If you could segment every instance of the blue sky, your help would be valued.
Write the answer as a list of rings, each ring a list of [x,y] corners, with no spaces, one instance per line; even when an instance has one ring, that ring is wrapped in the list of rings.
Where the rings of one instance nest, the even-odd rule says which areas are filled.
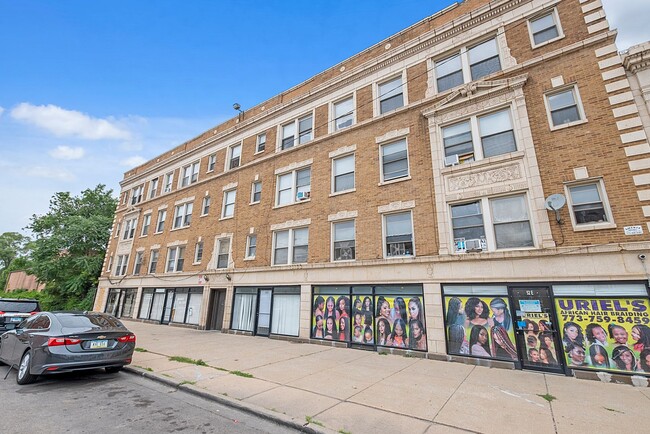
[[[184,1],[67,0],[63,1],[0,0],[0,200],[4,203],[0,231],[22,231],[32,214],[46,213],[51,196],[58,191],[78,192],[102,182],[117,192],[124,172],[235,115],[231,105],[238,101],[244,109],[261,102],[448,6],[452,1],[413,0],[217,1],[200,0]],[[621,49],[650,39],[650,33],[644,20],[650,15],[650,3],[646,0],[603,0],[612,27],[619,28],[618,44]]]

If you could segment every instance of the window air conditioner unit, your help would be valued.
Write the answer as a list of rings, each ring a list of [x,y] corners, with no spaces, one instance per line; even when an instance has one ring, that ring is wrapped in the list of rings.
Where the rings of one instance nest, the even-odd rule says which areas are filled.
[[[479,252],[483,250],[484,250],[485,246],[483,240],[479,239],[470,239],[465,241],[465,250],[468,252]]]
[[[453,154],[455,155],[447,156],[446,157],[445,156],[444,163],[446,167],[450,166],[454,166],[459,164],[459,159],[458,154]]]
[[[297,194],[296,199],[300,201],[303,200],[310,198],[310,192],[308,191],[306,192],[297,192]]]

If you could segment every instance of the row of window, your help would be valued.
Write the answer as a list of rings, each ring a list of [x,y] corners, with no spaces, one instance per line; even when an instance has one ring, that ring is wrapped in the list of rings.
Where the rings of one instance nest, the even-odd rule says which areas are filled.
[[[451,223],[455,252],[460,253],[472,251],[496,250],[535,247],[526,194],[506,196],[482,199],[450,206]],[[573,222],[577,225],[591,225],[612,222],[611,214],[601,181],[572,185],[568,187]],[[384,258],[415,256],[414,235],[411,211],[383,214],[383,240]],[[272,251],[272,264],[277,265],[308,263],[309,227],[298,227],[273,232]],[[331,261],[347,261],[356,259],[356,240],[355,219],[332,222],[331,237]],[[168,247],[164,273],[183,271],[186,246]],[[231,237],[217,238],[217,269],[231,267]],[[257,234],[249,234],[247,238],[245,259],[254,259],[257,247]],[[114,275],[126,275],[129,255],[118,255]],[[148,268],[149,275],[158,272],[159,250],[151,250]],[[138,275],[142,272],[143,253],[137,251],[132,274]],[[200,241],[195,245],[194,264],[202,263],[204,244]],[[112,270],[112,255],[107,269]]]
[[[436,91],[443,92],[502,70],[501,60],[497,38],[493,37],[475,44],[461,47],[433,62]],[[448,163],[453,165],[457,154],[460,162],[507,152],[515,147],[511,126],[503,113],[489,120],[486,116],[483,122],[495,125],[489,126],[462,124],[449,127],[449,148],[444,148]],[[556,127],[580,121],[584,116],[575,89],[571,88],[548,94],[545,101],[549,111],[551,126]],[[276,150],[284,150],[313,140],[314,116],[312,112],[280,125]],[[384,114],[404,106],[407,102],[404,87],[406,78],[404,72],[376,84],[375,90],[378,114]],[[553,9],[537,15],[528,22],[532,46],[537,47],[554,41],[563,37],[557,10]],[[330,105],[330,131],[335,132],[355,124],[355,104],[354,95],[348,95]],[[196,161],[181,167],[177,188],[186,187],[198,181],[200,161]],[[241,166],[242,144],[237,142],[228,148],[224,169],[228,171]],[[124,195],[123,203],[127,204],[129,197],[131,206],[140,203],[144,196],[144,184],[135,187]],[[174,170],[163,175],[162,193],[172,192],[174,180]],[[266,150],[267,133],[259,133],[256,139],[256,154]],[[158,193],[159,177],[149,181],[148,198],[153,199]],[[477,147],[477,139],[472,140],[471,128],[486,139],[482,150]],[[217,161],[216,153],[208,156],[207,173],[214,172]]]

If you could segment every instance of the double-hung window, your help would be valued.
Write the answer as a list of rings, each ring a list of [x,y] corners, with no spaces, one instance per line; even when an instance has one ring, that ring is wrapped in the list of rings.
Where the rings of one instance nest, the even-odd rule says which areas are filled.
[[[276,206],[280,206],[290,204],[308,199],[310,196],[311,182],[311,167],[306,168],[279,175],[277,176]]]
[[[354,123],[354,100],[352,96],[351,96],[343,100],[333,103],[333,131],[338,131],[342,129],[346,128],[350,126]]]
[[[568,186],[569,199],[572,215],[572,221],[576,227],[595,226],[612,222],[611,212],[604,190],[602,182],[599,181],[593,182],[587,183],[582,183]]]
[[[149,265],[148,273],[150,274],[154,274],[156,272],[158,260],[159,258],[159,250],[151,250]]]
[[[333,234],[332,238],[333,246],[333,261],[339,261],[354,260],[356,256],[355,253],[355,224],[354,220],[347,220],[349,221],[334,222],[332,225],[332,230]]]
[[[135,205],[141,202],[143,197],[143,195],[144,185],[140,185],[132,189],[131,194],[131,205]]]
[[[202,204],[201,215],[204,216],[208,214],[209,212],[210,207],[211,203],[211,197],[209,196],[205,196],[203,199]]]
[[[255,258],[256,254],[257,239],[256,234],[250,234],[247,238],[246,257],[247,259],[251,259]]]
[[[122,239],[125,240],[134,238],[137,221],[137,219],[130,219],[125,222],[124,226],[123,237]]]
[[[442,92],[460,85],[464,83],[463,71],[461,55],[458,53],[439,61],[434,62],[434,66],[436,73],[436,83],[438,92]]]
[[[195,249],[194,262],[195,264],[200,263],[201,263],[203,255],[203,242],[201,241],[196,243]]]
[[[208,157],[208,163],[207,172],[212,172],[215,170],[217,158],[216,154],[213,154]]]
[[[235,208],[236,193],[236,189],[232,189],[224,192],[222,214],[221,218],[229,218],[234,216]]]
[[[410,211],[391,214],[387,214],[383,216],[385,237],[384,240],[385,257],[391,257],[414,256],[413,228],[412,223],[412,215]]]
[[[172,187],[174,175],[173,171],[166,174],[164,180],[164,186],[163,191],[164,193],[168,193],[172,191]]]
[[[166,210],[158,210],[158,215],[156,227],[156,233],[164,232],[163,231],[166,218]]]
[[[442,135],[445,158],[445,165],[451,165],[468,162],[516,151],[517,147],[511,118],[510,109],[506,108],[498,111],[479,116],[474,116],[469,119],[447,126],[442,127]]]
[[[136,255],[134,265],[133,275],[140,275],[143,259],[143,252],[137,252]]]
[[[185,187],[198,181],[199,169],[199,161],[183,167],[182,172],[181,187]]]
[[[149,199],[152,199],[156,197],[158,188],[159,178],[155,178],[150,181],[149,186]]]
[[[407,145],[406,139],[402,139],[396,142],[382,145],[380,148],[381,164],[381,178],[382,182],[390,181],[396,179],[407,177],[409,176],[409,169]]]
[[[379,114],[383,114],[394,110],[404,106],[404,95],[402,77],[401,75],[379,84],[378,85]]]
[[[308,258],[308,249],[309,233],[308,228],[297,228],[274,232],[274,242],[273,265],[278,265],[306,263]]]
[[[519,195],[491,198],[484,198],[473,202],[451,206],[451,214],[454,243],[456,252],[491,250],[533,247],[534,244],[526,199],[525,195]],[[489,210],[488,214],[483,210]]]
[[[257,182],[253,182],[252,186],[251,197],[251,203],[259,203],[261,200],[262,185],[261,181],[255,181]]]
[[[559,18],[556,9],[553,10],[529,20],[529,27],[531,38],[533,48],[552,41],[559,39],[563,36],[562,30],[559,24]]]
[[[230,238],[220,238],[217,242],[217,264],[216,268],[219,269],[228,268],[230,260]]]
[[[437,92],[442,92],[458,86],[481,78],[501,70],[501,63],[497,40],[495,37],[472,46],[463,47],[449,55],[434,61],[433,66],[436,83]]]
[[[141,236],[145,236],[148,235],[149,230],[151,222],[151,214],[145,214],[143,217],[143,223],[141,232]]]
[[[501,66],[496,38],[493,38],[472,47],[468,51],[469,63],[472,82],[473,81],[501,70]]]
[[[576,85],[570,87],[545,95],[545,99],[549,115],[550,124],[552,129],[576,124],[584,120],[585,117]]]
[[[280,147],[282,150],[291,148],[297,144],[303,144],[313,140],[313,118],[311,114],[295,120],[282,126],[282,133]],[[296,140],[296,131],[298,131],[298,137]]]
[[[193,207],[193,203],[189,202],[175,207],[174,219],[173,224],[173,229],[175,229],[189,226],[191,222],[192,213]]]
[[[122,276],[126,275],[127,267],[128,263],[129,255],[118,255],[117,257],[117,261],[115,275],[118,276]]]
[[[228,152],[229,156],[227,162],[228,160],[228,169],[233,169],[239,167],[241,164],[241,158],[242,144],[237,144],[229,147]]]
[[[355,189],[355,155],[352,154],[332,159],[332,192],[337,193]]]
[[[184,260],[185,246],[176,246],[168,249],[167,259],[167,263],[166,272],[179,272],[183,271]]]
[[[266,140],[266,133],[262,133],[257,135],[256,144],[256,153],[259,153],[264,151],[265,150]]]

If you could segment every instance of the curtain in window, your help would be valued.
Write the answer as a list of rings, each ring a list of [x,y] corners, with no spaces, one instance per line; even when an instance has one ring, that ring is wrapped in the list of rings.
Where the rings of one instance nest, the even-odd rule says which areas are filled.
[[[233,329],[238,330],[253,331],[256,298],[256,294],[236,294],[234,301],[232,327]]]
[[[144,319],[148,319],[148,313],[151,305],[153,294],[151,293],[145,293],[142,298],[142,302],[141,302],[139,318]]]
[[[276,294],[273,298],[273,307],[271,333],[283,335],[298,336],[299,330],[300,294]]]
[[[174,304],[173,308],[174,308],[172,319],[172,321],[180,323],[184,322],[185,311],[188,297],[188,293],[183,293],[177,292],[175,295]]]
[[[163,305],[165,296],[165,293],[156,293],[153,298],[151,314],[149,319],[156,320],[161,320],[162,316]]]

